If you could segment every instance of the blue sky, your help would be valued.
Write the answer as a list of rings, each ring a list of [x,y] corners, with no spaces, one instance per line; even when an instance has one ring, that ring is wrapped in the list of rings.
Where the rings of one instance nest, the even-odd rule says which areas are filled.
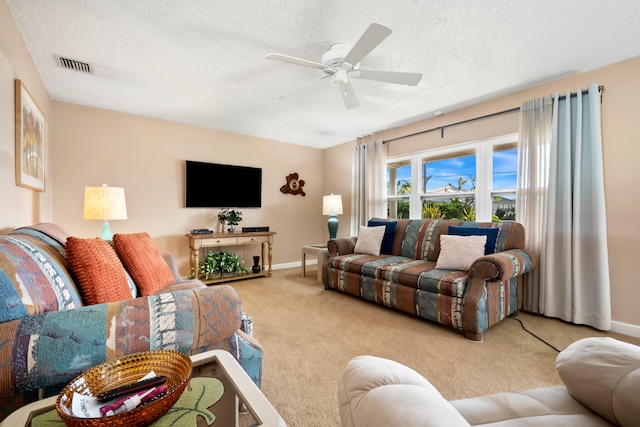
[[[475,159],[475,155],[467,156],[434,161],[427,164],[427,175],[432,177],[428,183],[428,190],[449,184],[456,185],[460,177],[469,181],[463,188],[470,189],[471,183],[470,177],[476,177]],[[495,190],[516,188],[517,148],[508,150],[493,152],[493,183],[492,188]],[[404,166],[397,170],[398,181],[410,178],[410,166]]]

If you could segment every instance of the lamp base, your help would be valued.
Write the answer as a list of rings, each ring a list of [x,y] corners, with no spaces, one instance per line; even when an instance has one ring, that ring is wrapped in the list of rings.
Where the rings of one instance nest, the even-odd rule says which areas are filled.
[[[330,215],[329,219],[328,220],[328,227],[330,239],[335,239],[336,237],[339,224],[339,222],[336,216],[337,215]]]
[[[107,220],[104,220],[103,225],[102,231],[99,237],[103,240],[109,241],[113,240],[113,236],[110,229],[109,224]]]

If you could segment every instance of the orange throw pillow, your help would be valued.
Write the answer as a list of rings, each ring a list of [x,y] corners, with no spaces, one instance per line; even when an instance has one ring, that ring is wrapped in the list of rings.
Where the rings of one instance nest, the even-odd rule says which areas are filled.
[[[127,300],[132,299],[131,292],[127,283],[124,268],[111,244],[99,238],[86,239],[73,237],[68,237],[66,241],[66,255],[69,266],[83,297],[83,302],[88,305]]]
[[[139,289],[141,296],[146,296],[154,294],[170,284],[176,281],[175,276],[157,248],[148,233],[144,232],[142,233],[126,234],[114,234],[113,241],[117,254],[120,258]]]

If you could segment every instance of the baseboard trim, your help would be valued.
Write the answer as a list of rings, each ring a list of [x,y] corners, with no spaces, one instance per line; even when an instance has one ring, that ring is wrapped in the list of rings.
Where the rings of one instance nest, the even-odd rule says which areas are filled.
[[[301,267],[301,261],[296,261],[298,262],[284,263],[280,264],[276,264],[272,266],[273,270],[277,270],[290,268]]]
[[[631,336],[640,338],[640,326],[616,321],[611,321],[611,331]]]
[[[296,262],[277,264],[278,265],[273,265],[273,270],[277,270],[291,268],[297,268],[295,267],[301,268],[302,264],[301,260]],[[317,259],[310,259],[306,260],[306,266],[312,265],[316,265],[317,263]]]

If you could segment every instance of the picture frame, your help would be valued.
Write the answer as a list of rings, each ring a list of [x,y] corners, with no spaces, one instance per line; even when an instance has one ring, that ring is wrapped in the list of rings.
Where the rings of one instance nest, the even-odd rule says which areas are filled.
[[[45,156],[46,142],[45,135],[46,125],[45,116],[20,79],[15,79],[15,133],[16,139],[15,143],[16,171],[16,185],[38,191],[45,192]]]

